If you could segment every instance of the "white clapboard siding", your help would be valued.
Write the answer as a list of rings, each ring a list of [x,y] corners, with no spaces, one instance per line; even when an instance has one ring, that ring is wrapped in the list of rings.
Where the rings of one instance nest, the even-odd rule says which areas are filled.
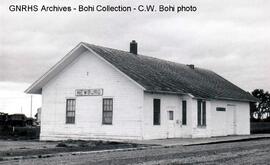
[[[96,54],[94,54],[90,51],[85,51],[46,84],[42,89],[41,137],[41,140],[85,139],[136,139],[140,140],[145,139],[175,138],[179,137],[190,138],[218,136],[224,136],[234,134],[241,135],[250,134],[249,109],[249,102],[244,102],[206,99],[206,127],[197,127],[197,99],[190,95],[179,95],[157,94],[145,93],[142,87],[122,73],[103,60]],[[102,98],[113,98],[113,125],[102,125]],[[76,98],[76,109],[75,124],[66,124],[66,98]],[[153,98],[161,99],[161,125],[153,125]],[[103,96],[75,96],[75,89],[97,89],[98,87],[104,90]],[[187,125],[182,125],[182,101],[187,100]],[[174,111],[174,119],[171,121],[168,120],[168,111]],[[216,107],[224,107],[227,111],[216,111]]]
[[[141,129],[143,105],[143,91],[142,89],[109,65],[88,51],[82,54],[43,87],[42,92],[43,99],[42,104],[41,138],[43,140],[78,138],[90,139],[91,138],[128,139],[140,139],[142,134]],[[113,125],[102,125],[102,97],[109,97],[113,98],[114,105],[113,112]],[[76,98],[76,111],[75,124],[65,124],[66,110],[66,104],[65,102],[67,98]],[[80,96],[75,97],[75,89],[94,89],[96,88],[101,88],[105,91],[103,96]]]

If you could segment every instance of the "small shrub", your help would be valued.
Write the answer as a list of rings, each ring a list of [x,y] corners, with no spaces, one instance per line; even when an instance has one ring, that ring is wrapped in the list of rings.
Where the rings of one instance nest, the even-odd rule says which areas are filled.
[[[68,143],[74,143],[74,140],[70,139],[69,139],[64,142]]]
[[[66,143],[62,142],[61,142],[57,144],[56,147],[68,147]]]
[[[103,141],[99,140],[100,141],[95,141],[96,146],[97,145],[100,145],[104,143]]]
[[[251,124],[251,133],[270,133],[270,122],[254,122],[252,123]]]
[[[86,147],[90,146],[86,143],[79,143],[79,145],[77,146],[82,147]]]
[[[137,146],[138,148],[138,144],[132,143],[132,145],[131,143],[132,147],[136,148]]]

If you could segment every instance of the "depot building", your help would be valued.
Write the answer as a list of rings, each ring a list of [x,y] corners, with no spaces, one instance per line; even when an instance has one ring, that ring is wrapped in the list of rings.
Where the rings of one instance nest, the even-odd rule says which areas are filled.
[[[84,139],[154,139],[187,137],[191,138],[233,135],[245,135],[250,134],[249,103],[258,101],[254,97],[212,71],[192,65],[181,64],[147,56],[141,55],[138,51],[136,41],[131,41],[129,52],[81,42],[27,89],[25,93],[42,95],[41,127],[40,139],[45,140]]]

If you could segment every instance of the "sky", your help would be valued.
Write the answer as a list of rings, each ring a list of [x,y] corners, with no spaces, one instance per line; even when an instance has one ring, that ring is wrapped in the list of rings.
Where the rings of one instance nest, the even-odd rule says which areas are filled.
[[[212,70],[248,92],[258,88],[270,91],[270,14],[269,10],[270,2],[266,0],[218,0],[175,0],[169,1],[161,0],[135,1],[127,0],[116,0],[112,2],[108,0],[98,1],[69,1],[40,1],[23,0],[19,1],[1,0],[0,6],[0,112],[13,113],[24,113],[28,116],[30,115],[31,95],[23,93],[30,85],[81,41],[123,50],[129,50],[129,42],[135,39],[138,43],[138,53],[185,64],[192,64],[196,66]],[[151,4],[158,5],[162,4],[183,5],[187,6],[192,5],[197,7],[197,12],[171,13],[152,13],[140,12],[122,13],[74,12],[70,13],[46,12],[11,12],[8,7],[13,4],[41,5],[66,5],[77,6],[81,4],[86,5],[139,5]],[[33,115],[41,105],[41,95],[33,95]]]

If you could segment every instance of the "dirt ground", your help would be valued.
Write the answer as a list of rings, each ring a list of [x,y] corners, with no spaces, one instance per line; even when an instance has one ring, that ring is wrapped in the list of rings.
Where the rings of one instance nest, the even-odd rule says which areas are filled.
[[[135,144],[129,143],[111,142],[107,141],[82,141],[78,140],[74,141],[72,140],[57,142],[44,142],[28,140],[24,141],[4,140],[0,140],[0,160],[6,157],[27,156],[33,155],[40,156],[46,154],[63,153],[68,152],[87,151],[91,151],[108,149],[129,148],[134,148],[139,147],[144,145]]]
[[[0,140],[0,152],[7,151],[19,150],[24,149],[24,150],[29,149],[37,149],[50,148],[54,148],[57,143],[58,142],[41,142],[37,140],[36,141],[30,140],[23,141],[5,140]]]
[[[74,155],[54,157],[49,158],[31,159],[20,160],[4,161],[0,161],[0,164],[18,164],[27,165],[38,164],[42,165],[53,164],[70,164],[74,165],[83,164],[99,164],[103,165],[112,164],[122,165],[131,164],[173,164],[171,165],[180,164],[248,164],[270,164],[270,139],[260,139],[262,140],[257,140],[238,142],[227,143],[211,144],[202,145],[186,146],[176,146],[172,147],[156,148],[141,150],[134,151],[98,153],[87,154],[83,155]]]

